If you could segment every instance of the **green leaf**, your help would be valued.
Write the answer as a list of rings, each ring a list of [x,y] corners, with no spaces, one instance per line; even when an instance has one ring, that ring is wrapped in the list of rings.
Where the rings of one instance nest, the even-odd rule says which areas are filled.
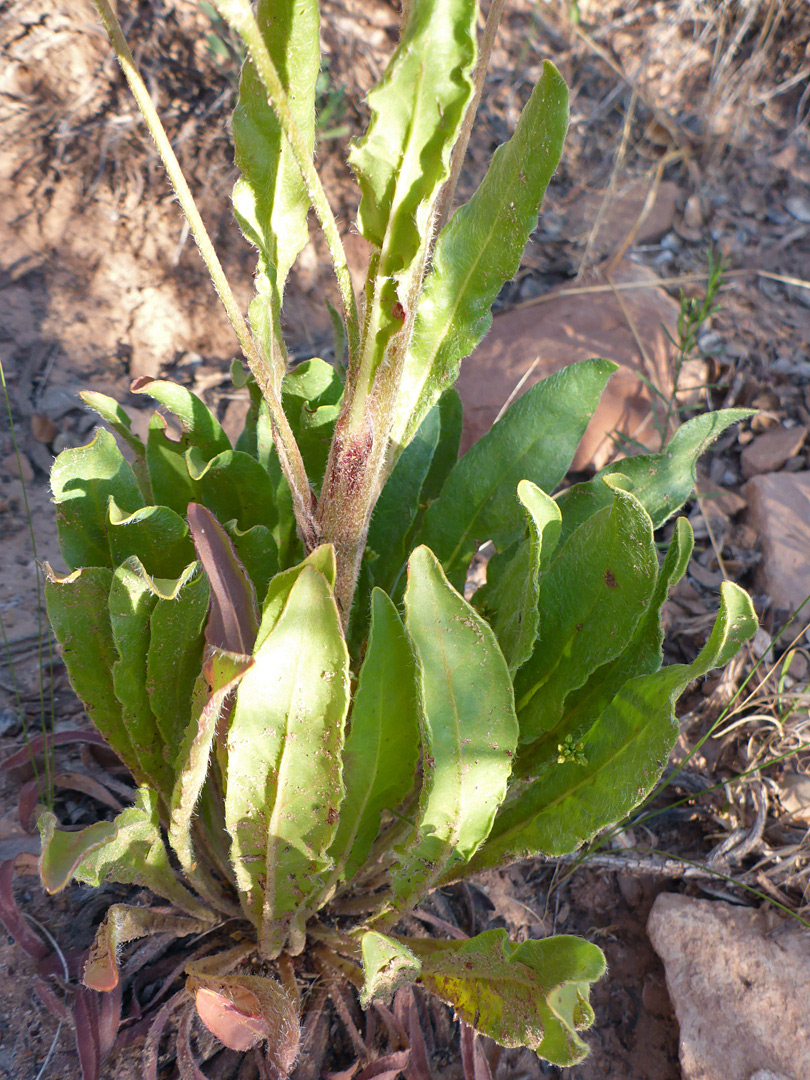
[[[231,448],[227,436],[219,423],[202,400],[186,388],[170,381],[151,378],[146,375],[133,381],[130,388],[132,393],[145,393],[177,417],[182,427],[182,441],[185,448],[196,447],[207,460]]]
[[[53,813],[43,813],[38,823],[42,841],[40,872],[44,887],[51,895],[64,889],[72,878],[97,888],[106,882],[138,885],[169,901],[186,913],[208,919],[212,918],[204,905],[176,879],[161,836],[156,793],[142,786],[137,792],[134,806],[123,811],[111,822],[99,822],[77,832],[59,831]]]
[[[449,584],[436,557],[422,546],[411,555],[405,596],[406,626],[416,652],[423,707],[423,786],[415,838],[391,873],[397,911],[405,910],[426,894],[446,869],[469,859],[488,834],[497,809],[504,795],[518,738],[511,679],[492,630]]]
[[[194,562],[176,581],[154,582],[159,594],[151,616],[146,683],[150,704],[164,744],[167,761],[173,765],[191,714],[194,685],[201,669],[204,641],[203,633],[208,613],[209,591],[207,580],[199,565]]]
[[[271,578],[279,571],[279,561],[277,544],[272,532],[263,525],[256,525],[244,532],[240,530],[236,521],[225,522],[225,530],[232,541],[239,559],[253,583],[258,601],[263,601]]]
[[[158,598],[157,589],[139,560],[133,556],[114,570],[109,596],[109,609],[113,640],[118,654],[112,668],[113,684],[116,696],[121,705],[121,719],[138,760],[142,772],[167,805],[173,780],[164,752],[164,748],[151,707],[147,686],[147,659],[150,642],[150,618]]]
[[[285,377],[282,387],[282,401],[304,461],[307,473],[315,490],[319,490],[326,466],[333,432],[339,412],[344,389],[341,377],[333,366],[318,358],[314,358],[299,365]]]
[[[72,686],[84,704],[93,723],[114,751],[141,783],[148,779],[140,770],[139,761],[123,722],[121,706],[115,695],[112,672],[118,657],[113,638],[108,603],[113,572],[105,568],[88,568],[60,578],[45,564],[45,595],[48,617],[60,647]]]
[[[112,567],[107,531],[108,500],[112,496],[123,511],[130,514],[142,507],[143,502],[140,489],[131,468],[123,457],[112,434],[100,428],[87,446],[65,450],[56,458],[51,473],[51,486],[56,507],[57,526],[61,550],[66,563],[73,570],[83,567]]]
[[[440,436],[428,475],[423,486],[421,496],[422,501],[427,503],[438,497],[447,478],[458,460],[462,432],[463,412],[461,397],[455,387],[450,387],[442,393],[437,402],[440,418]]]
[[[150,479],[146,465],[144,443],[131,429],[130,417],[116,400],[104,394],[90,391],[80,391],[79,396],[93,410],[120,436],[133,452],[134,458],[132,465],[133,471],[139,485],[144,501],[148,504],[153,502]]]
[[[250,455],[229,449],[207,461],[203,459],[198,450],[192,448],[186,453],[187,470],[193,484],[195,493],[191,501],[202,503],[221,522],[236,520],[239,528],[245,531],[258,524],[272,527],[277,519],[274,485],[266,470]]]
[[[333,594],[326,577],[310,564],[301,570],[275,626],[254,653],[255,665],[242,677],[227,739],[226,824],[232,839],[232,858],[245,914],[259,929],[262,955],[276,956],[284,944],[294,915],[323,884],[322,875],[330,866],[328,850],[334,839],[342,796],[341,757],[349,691],[348,655]]]
[[[286,604],[293,586],[306,566],[313,566],[322,573],[333,589],[336,578],[336,562],[333,545],[320,545],[298,565],[278,573],[269,584],[263,605],[259,629],[254,647],[254,653],[259,649],[268,635],[275,627]]]
[[[177,778],[171,797],[171,813],[168,834],[170,843],[185,873],[193,881],[197,867],[191,833],[192,820],[208,773],[211,751],[219,722],[225,711],[228,699],[238,686],[244,674],[254,664],[251,657],[218,651],[206,665],[208,692],[199,714],[193,711],[177,761]]]
[[[612,506],[599,511],[575,531],[549,564],[540,581],[541,632],[533,653],[514,680],[521,743],[531,742],[544,732],[556,729],[568,694],[582,686],[595,670],[623,653],[649,606],[659,571],[650,518],[634,496],[614,487]]]
[[[365,1010],[375,998],[387,1002],[391,1000],[398,989],[414,982],[421,970],[421,963],[406,944],[374,931],[367,931],[362,935],[361,944],[364,978],[364,983],[360,996],[360,1004]]]
[[[380,82],[367,96],[372,116],[366,133],[350,150],[349,163],[357,176],[361,192],[358,220],[360,231],[375,248],[366,295],[365,354],[360,365],[372,378],[383,358],[389,340],[406,325],[420,284],[432,232],[436,202],[449,175],[450,160],[473,89],[471,76],[476,56],[477,4],[474,0],[419,0],[410,5],[399,43]]]
[[[568,488],[557,497],[563,516],[563,539],[591,515],[611,501],[611,497],[600,481],[606,476],[622,475],[630,482],[627,487],[643,505],[657,529],[679,510],[694,491],[697,461],[705,451],[727,428],[751,415],[752,409],[730,409],[712,413],[705,413],[686,422],[676,432],[662,454],[644,454],[622,459],[605,467],[593,480]]]
[[[537,777],[543,770],[556,764],[561,751],[565,757],[565,746],[576,746],[625,683],[638,676],[655,672],[661,667],[663,656],[663,629],[661,625],[661,610],[669,592],[684,574],[690,558],[694,541],[691,527],[685,517],[676,520],[675,532],[658,575],[655,588],[648,607],[627,647],[615,660],[595,670],[584,685],[566,698],[561,720],[553,730],[540,737],[533,745],[522,750],[515,764],[515,775]]]
[[[440,941],[432,939],[408,939],[408,945],[422,964],[420,979],[427,989],[452,1006],[461,1019],[507,1048],[529,1047],[550,1063],[563,1067],[577,1064],[586,1057],[589,1049],[576,1032],[592,1025],[595,1016],[588,1000],[590,984],[602,977],[606,969],[604,955],[596,945],[573,936],[561,935],[514,944],[509,941],[505,929],[487,931],[467,941]]]
[[[691,682],[715,667],[723,666],[756,631],[757,619],[747,593],[727,581],[721,587],[721,607],[708,642],[692,664],[667,666],[656,672],[631,679],[619,691],[584,738],[581,755],[558,765],[509,801],[497,818],[489,839],[470,863],[470,873],[539,854],[554,858],[571,852],[601,829],[622,819],[648,794],[662,772],[679,730],[673,712],[674,701]]]
[[[185,519],[188,503],[198,498],[197,488],[190,476],[186,456],[187,440],[174,441],[167,436],[167,423],[161,414],[156,412],[150,417],[146,447],[146,458],[155,504],[169,507]]]
[[[561,155],[568,119],[568,106],[566,85],[552,64],[546,61],[539,81],[523,111],[513,137],[496,151],[484,180],[469,202],[457,210],[438,238],[429,275],[418,307],[414,334],[404,368],[393,434],[395,441],[406,444],[442,391],[455,382],[461,361],[473,351],[492,325],[491,307],[503,283],[516,273],[528,238],[536,225],[543,196]]]
[[[414,659],[403,627],[394,605],[380,589],[375,589],[372,596],[372,620],[367,652],[360,672],[344,754],[344,782],[346,794],[341,808],[338,830],[329,854],[336,866],[336,877],[349,881],[366,860],[379,830],[382,812],[396,808],[413,788],[419,753],[419,707]]]
[[[246,453],[255,458],[270,475],[275,479],[275,472],[280,470],[273,440],[272,425],[269,409],[260,390],[250,375],[247,384],[250,400],[250,404],[243,430],[239,436],[234,447],[237,451]]]
[[[493,628],[512,675],[530,658],[538,634],[540,623],[539,603],[541,560],[548,561],[549,553],[555,549],[561,526],[560,512],[555,502],[533,483],[523,480],[516,491],[528,518],[528,537],[519,544],[514,552],[493,556],[487,565],[487,583],[475,596],[475,604]]]
[[[499,421],[453,468],[438,499],[428,508],[420,539],[437,554],[451,582],[458,588],[463,585],[466,570],[478,543],[491,539],[501,551],[522,537],[525,516],[516,495],[517,484],[525,478],[549,494],[565,476],[577,447],[615,365],[605,360],[590,360],[571,365],[541,381],[514,402]]]
[[[108,507],[108,539],[113,565],[117,566],[132,556],[137,556],[149,574],[163,578],[179,577],[183,571],[196,557],[187,523],[174,511],[164,506],[148,506],[137,510],[132,514],[122,511],[115,501],[114,497],[110,496]]]
[[[247,239],[258,249],[257,298],[251,306],[251,321],[268,357],[276,355],[269,338],[277,332],[285,280],[294,261],[308,241],[307,217],[310,203],[298,166],[282,131],[252,60],[248,59],[242,69],[238,100],[232,121],[236,164],[241,174],[233,190],[233,206],[240,226]],[[319,12],[317,0],[259,0],[256,16],[265,43],[286,92],[293,117],[310,152],[314,148],[315,124],[315,87],[320,64],[319,33]]]
[[[412,5],[397,48],[379,84],[367,95],[372,117],[366,132],[350,151],[349,163],[357,176],[362,194],[358,218],[361,233],[382,252],[379,273],[387,277],[407,267],[419,248],[428,226],[430,207],[449,171],[449,159],[472,92],[471,71],[476,57],[476,5],[470,0],[420,0]]]

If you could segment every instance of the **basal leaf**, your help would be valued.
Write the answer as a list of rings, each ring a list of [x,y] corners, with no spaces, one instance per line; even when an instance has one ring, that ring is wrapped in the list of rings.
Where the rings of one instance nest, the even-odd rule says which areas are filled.
[[[208,772],[211,755],[218,724],[226,709],[226,703],[253,662],[252,657],[217,651],[206,665],[208,691],[200,711],[192,710],[191,719],[177,761],[177,779],[171,796],[169,841],[187,875],[193,880],[196,869],[191,827],[193,818]]]
[[[180,517],[185,518],[188,503],[198,498],[197,486],[190,476],[186,456],[187,442],[182,438],[177,442],[167,436],[167,423],[161,414],[156,412],[150,417],[146,447],[146,460],[155,504],[172,508]]]
[[[491,539],[501,551],[522,537],[525,516],[516,495],[517,484],[525,478],[550,494],[567,472],[577,447],[615,365],[603,360],[590,360],[571,365],[541,381],[514,402],[499,421],[453,468],[438,498],[427,511],[420,539],[439,557],[452,584],[462,587],[467,569],[477,544]]]
[[[186,388],[170,381],[143,376],[133,381],[130,388],[132,393],[144,393],[151,397],[170,412],[174,414],[181,424],[184,448],[196,447],[207,461],[218,454],[231,449],[227,436],[219,423],[202,400]]]
[[[419,755],[419,723],[415,665],[408,640],[394,605],[380,589],[375,589],[372,598],[372,620],[368,646],[359,677],[344,754],[344,778],[345,792],[337,833],[330,851],[339,879],[349,880],[365,861],[379,830],[382,811],[396,808],[412,789]]]
[[[237,555],[233,543],[223,527],[206,507],[195,503],[189,503],[188,520],[198,557],[208,580],[210,592],[210,607],[205,639],[216,649],[235,654],[251,654],[258,629],[258,610],[255,589]]]
[[[455,382],[461,361],[473,351],[492,325],[491,307],[503,283],[516,274],[526,244],[537,223],[539,209],[547,185],[559,162],[568,121],[568,99],[564,81],[550,62],[546,61],[539,81],[523,111],[513,137],[496,151],[482,184],[467,204],[458,209],[438,238],[433,258],[433,267],[419,302],[414,333],[404,369],[393,439],[405,446],[440,393]]]
[[[167,761],[173,765],[191,715],[191,704],[194,686],[201,671],[204,641],[203,635],[208,613],[209,597],[208,583],[198,564],[194,563],[187,568],[179,579],[155,583],[159,593],[151,616],[146,685],[152,710],[166,750]]]
[[[236,521],[225,522],[225,529],[232,542],[239,560],[244,567],[255,589],[257,600],[261,603],[265,596],[270,580],[280,570],[277,543],[272,531],[263,525],[256,525],[245,531],[240,530]]]
[[[276,956],[285,943],[293,916],[323,884],[322,874],[331,866],[327,852],[334,839],[343,791],[341,763],[344,723],[348,705],[348,657],[333,593],[324,575],[310,564],[301,569],[276,624],[254,653],[254,666],[242,677],[227,740],[226,823],[232,839],[232,857],[245,913],[259,929],[262,954]]]
[[[319,490],[326,466],[331,441],[343,394],[343,382],[335,367],[318,358],[314,358],[299,365],[285,377],[282,386],[282,402],[305,463],[307,474],[315,490]]]
[[[256,282],[258,295],[251,307],[251,321],[269,359],[275,355],[270,338],[277,333],[284,286],[290,268],[308,240],[307,216],[310,204],[299,169],[270,104],[252,59],[243,65],[237,105],[232,119],[236,164],[241,173],[233,192],[233,206],[243,234],[260,251]],[[319,13],[317,0],[259,0],[256,16],[265,44],[286,92],[293,117],[310,151],[314,148],[315,118],[315,89],[320,63],[319,36]]]
[[[511,554],[494,555],[487,565],[487,583],[475,596],[474,605],[483,613],[494,630],[500,646],[512,674],[530,658],[537,637],[540,623],[539,603],[541,560],[549,561],[549,552],[555,549],[561,526],[560,511],[554,501],[533,483],[523,480],[518,486],[517,493],[528,519],[528,535]]]
[[[509,941],[505,930],[490,930],[466,941],[408,940],[408,945],[421,962],[420,981],[433,993],[452,1006],[461,1019],[505,1047],[528,1047],[556,1066],[568,1067],[586,1058],[589,1049],[576,1032],[590,1026],[595,1018],[588,1000],[590,984],[602,977],[606,968],[604,955],[596,945],[573,936],[561,935],[514,944]]]
[[[137,557],[132,557],[114,570],[109,595],[109,615],[117,657],[112,667],[113,684],[116,696],[121,705],[121,719],[138,760],[140,769],[163,800],[164,810],[167,805],[173,780],[153,713],[147,688],[147,659],[150,643],[150,618],[158,598],[157,590]]]
[[[297,1058],[300,1041],[300,1025],[296,1003],[276,980],[265,976],[249,975],[213,975],[196,971],[198,966],[192,963],[188,966],[189,976],[185,988],[194,996],[196,1009],[203,1023],[226,1047],[243,1053],[263,1043],[263,1055],[271,1066],[272,1074],[281,1077],[288,1076]]]
[[[584,684],[593,671],[622,654],[647,610],[657,578],[658,566],[650,518],[634,496],[614,487],[612,504],[591,517],[570,536],[543,573],[540,585],[541,631],[533,653],[514,679],[521,743],[531,742],[545,731],[554,730],[559,722],[567,695]]]
[[[389,1002],[399,988],[413,983],[420,973],[421,963],[405,943],[374,931],[368,931],[363,934],[361,941],[364,981],[359,1003],[366,1009],[374,998]]]
[[[38,823],[42,839],[41,879],[48,893],[60,892],[74,878],[96,888],[107,882],[138,885],[171,902],[181,910],[198,918],[211,919],[205,906],[176,879],[161,836],[156,793],[142,787],[138,790],[134,806],[123,811],[111,822],[99,822],[77,832],[58,831],[56,817],[51,813],[43,814]]]
[[[581,752],[556,766],[509,801],[497,818],[490,837],[470,863],[471,872],[539,854],[554,857],[569,853],[606,826],[622,819],[648,794],[662,772],[678,733],[672,704],[690,682],[716,667],[724,665],[756,631],[757,621],[748,595],[737,586],[726,581],[722,586],[721,607],[708,642],[692,664],[667,666],[656,672],[631,679],[619,691],[583,739]]]
[[[241,530],[247,530],[256,525],[264,525],[271,528],[276,522],[278,513],[275,503],[276,493],[270,476],[256,459],[247,454],[229,449],[206,461],[197,449],[192,448],[186,453],[187,471],[196,492],[191,500],[205,505],[220,522],[235,520]]]
[[[156,934],[166,934],[176,937],[180,937],[203,933],[211,929],[211,919],[194,918],[157,912],[149,908],[139,908],[114,903],[107,911],[104,919],[99,927],[83,973],[83,982],[85,986],[100,992],[112,991],[118,984],[120,976],[116,957],[121,947],[126,943]]]
[[[429,472],[422,489],[421,498],[424,503],[428,503],[438,497],[447,478],[458,460],[462,432],[463,412],[461,397],[455,387],[450,387],[440,395],[435,407],[439,409],[440,421],[440,434]]]
[[[517,738],[511,679],[492,630],[449,584],[434,554],[422,546],[411,555],[405,599],[406,627],[415,649],[423,710],[423,793],[419,804],[416,837],[392,872],[396,911],[405,910],[425,895],[445,870],[468,860],[488,834],[497,808],[505,793]]]
[[[143,506],[141,491],[130,466],[123,457],[112,434],[100,427],[89,445],[65,450],[56,459],[51,470],[51,486],[56,507],[57,526],[62,554],[68,566],[74,570],[83,567],[112,567],[107,531],[108,498],[113,497],[116,503],[124,512],[131,514]]]
[[[280,572],[272,579],[268,587],[263,604],[260,625],[253,652],[259,649],[268,635],[275,627],[289,598],[293,586],[306,566],[312,566],[322,573],[333,589],[336,577],[336,563],[333,545],[321,545],[312,552],[299,565]]]
[[[568,488],[557,497],[563,516],[563,538],[567,537],[577,526],[602,507],[609,504],[611,497],[601,483],[602,477],[620,475],[629,481],[627,487],[643,505],[657,529],[679,510],[694,491],[697,461],[709,446],[731,425],[751,416],[751,409],[730,409],[712,413],[704,413],[684,423],[673,436],[664,452],[660,454],[643,454],[622,459],[605,467],[593,480]]]
[[[89,391],[79,391],[79,397],[92,409],[120,436],[133,452],[134,457],[132,468],[140,488],[144,502],[150,504],[154,501],[145,456],[145,447],[141,439],[132,431],[130,418],[121,405],[113,398],[101,393]]]
[[[73,688],[84,704],[93,723],[119,757],[142,783],[148,779],[140,770],[139,761],[123,722],[121,706],[115,695],[112,672],[118,657],[113,638],[108,602],[113,573],[107,568],[86,568],[60,579],[46,563],[45,595],[48,617],[58,642]]]
[[[663,629],[661,625],[661,609],[671,588],[680,580],[687,567],[694,543],[691,527],[685,517],[676,520],[675,533],[657,577],[655,588],[648,607],[628,645],[616,659],[595,670],[584,685],[566,698],[561,719],[555,728],[541,736],[532,746],[523,748],[515,764],[515,773],[520,776],[536,776],[557,763],[560,755],[566,756],[566,747],[575,747],[626,682],[633,678],[658,671],[662,663]]]
[[[108,524],[107,533],[113,565],[117,566],[132,556],[137,556],[149,574],[163,578],[179,577],[183,570],[196,558],[187,523],[172,510],[164,506],[148,506],[140,509],[131,514],[122,511],[111,495],[108,507]]]

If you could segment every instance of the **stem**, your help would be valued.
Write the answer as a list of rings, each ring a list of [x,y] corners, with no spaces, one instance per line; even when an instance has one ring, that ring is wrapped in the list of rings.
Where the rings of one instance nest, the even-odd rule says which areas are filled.
[[[436,218],[436,236],[441,231],[451,212],[457,185],[475,118],[480,103],[491,54],[505,5],[505,0],[493,0],[488,13],[479,54],[473,75],[474,93],[465,114],[460,136],[455,145],[452,156],[450,174],[440,198]]]
[[[307,146],[290,108],[288,97],[263,37],[261,30],[248,0],[213,0],[222,16],[242,37],[268,96],[268,100],[296,159],[312,206],[317,216],[329,249],[340,294],[346,324],[350,359],[355,355],[359,342],[359,323],[354,293],[345,252],[334,215],[313,162],[311,150]]]
[[[139,109],[150,132],[203,260],[236,334],[248,365],[269,407],[275,443],[281,467],[292,493],[295,515],[302,538],[308,550],[317,545],[318,534],[313,515],[313,497],[300,452],[284,412],[270,371],[255,344],[223,269],[171,144],[128,46],[118,19],[108,0],[93,0]]]

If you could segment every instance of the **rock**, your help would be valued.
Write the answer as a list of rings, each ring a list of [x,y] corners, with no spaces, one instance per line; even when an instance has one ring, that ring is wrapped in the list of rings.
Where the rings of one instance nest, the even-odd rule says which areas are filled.
[[[742,452],[741,459],[743,477],[747,479],[757,475],[776,472],[783,467],[786,461],[796,455],[802,447],[807,435],[807,429],[801,425],[790,428],[779,426],[771,428],[751,441]]]
[[[21,477],[24,484],[30,484],[34,479],[34,471],[30,462],[24,453],[19,453],[19,462],[15,453],[11,453],[3,458],[0,462],[0,473],[14,477]]]
[[[58,433],[57,425],[48,417],[37,414],[33,414],[30,419],[31,431],[33,436],[38,442],[46,444],[51,443]]]
[[[619,370],[613,375],[574,459],[573,468],[602,467],[616,452],[612,433],[617,430],[643,441],[656,435],[649,422],[650,393],[638,375],[642,372],[667,394],[671,385],[671,347],[662,326],[675,335],[679,310],[677,303],[655,284],[657,277],[648,269],[626,261],[620,264],[611,275],[615,283],[638,283],[640,287],[623,290],[621,299],[650,358],[650,370],[640,354],[634,334],[614,292],[603,292],[565,295],[564,289],[551,290],[538,302],[495,317],[493,329],[462,367],[457,387],[464,404],[463,452],[486,432],[522,378],[528,374],[520,393],[571,362],[601,356],[619,363]],[[590,274],[582,284],[599,283],[597,274]]]
[[[786,771],[779,782],[779,800],[786,813],[794,815],[805,821],[810,821],[810,776],[798,772]]]
[[[609,255],[619,248],[634,228],[642,212],[649,189],[649,182],[636,179],[612,198],[592,242],[592,251],[598,255]],[[672,229],[679,190],[678,186],[669,180],[660,184],[652,208],[638,226],[633,242],[637,244],[656,243]],[[587,239],[600,211],[605,195],[605,191],[593,191],[578,199],[566,212],[566,229],[569,236],[578,234]]]
[[[789,214],[797,220],[805,224],[810,223],[810,202],[807,198],[798,195],[787,198],[785,206]]]
[[[749,503],[745,522],[759,534],[762,559],[756,577],[757,588],[768,595],[776,608],[795,611],[810,591],[810,472],[779,473],[753,477],[743,488],[743,494]]]
[[[696,230],[700,229],[704,222],[704,216],[699,196],[692,194],[687,200],[684,209],[684,222],[689,229]]]
[[[663,892],[656,898],[646,927],[652,944],[664,963],[667,986],[680,1026],[680,1059],[684,1080],[748,1080],[759,1070],[769,1070],[792,1080],[803,1080],[810,1075],[810,1020],[806,1005],[806,989],[810,979],[810,942],[804,930],[776,917],[771,910],[743,908],[722,902],[697,899]]]
[[[78,388],[67,386],[48,386],[38,400],[38,413],[54,422],[59,420],[73,410],[79,410],[83,408],[83,404],[78,396]]]

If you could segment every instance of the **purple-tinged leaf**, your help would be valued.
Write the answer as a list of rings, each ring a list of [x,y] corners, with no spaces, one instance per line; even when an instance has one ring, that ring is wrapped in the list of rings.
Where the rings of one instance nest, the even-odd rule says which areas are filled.
[[[188,521],[197,554],[207,576],[211,590],[209,619],[206,629],[206,639],[213,647],[232,653],[251,655],[259,624],[258,608],[253,586],[236,554],[232,541],[222,526],[204,506],[191,502],[188,507]]]
[[[42,976],[38,975],[33,978],[34,989],[43,1006],[58,1020],[62,1022],[68,1022],[68,1012],[64,1002],[58,998],[49,984]]]
[[[190,1009],[182,1014],[178,1025],[177,1040],[177,1064],[181,1080],[208,1080],[198,1065],[194,1058],[190,1039],[194,1014]]]
[[[10,755],[0,764],[0,769],[7,771],[31,764],[32,757],[44,752],[49,753],[57,746],[81,743],[88,743],[104,747],[108,745],[106,741],[100,733],[93,731],[70,730],[51,734],[32,737],[26,746]]]
[[[99,1005],[99,1018],[98,1023],[100,1052],[103,1060],[115,1044],[118,1034],[121,1022],[123,985],[120,980],[114,989],[101,995]]]
[[[17,944],[29,955],[37,960],[42,960],[48,953],[48,948],[36,934],[28,926],[14,898],[12,887],[15,859],[10,859],[0,864],[0,921]]]
[[[410,1056],[410,1050],[406,1049],[387,1054],[371,1063],[356,1076],[356,1080],[395,1080],[408,1068]]]
[[[465,1080],[493,1080],[492,1071],[483,1049],[479,1033],[462,1021],[461,1026],[460,1039],[462,1064]]]
[[[412,986],[400,990],[395,997],[394,1006],[394,1015],[407,1031],[410,1047],[410,1054],[405,1073],[406,1080],[433,1080],[433,1076],[423,1030],[421,1026],[415,995]]]
[[[99,1022],[98,993],[80,985],[76,989],[72,1012],[76,1044],[83,1080],[100,1080],[101,1053],[99,1039]]]
[[[164,1029],[172,1014],[183,1005],[190,1005],[187,992],[183,989],[174,994],[160,1009],[149,1028],[143,1048],[142,1059],[143,1080],[158,1080],[158,1063],[160,1042]]]
[[[119,949],[125,943],[155,934],[169,934],[182,937],[210,930],[210,923],[197,919],[160,912],[145,908],[136,908],[121,904],[115,904],[110,907],[96,934],[96,938],[89,952],[83,975],[84,986],[94,990],[110,991],[118,985],[120,975],[116,957]]]

